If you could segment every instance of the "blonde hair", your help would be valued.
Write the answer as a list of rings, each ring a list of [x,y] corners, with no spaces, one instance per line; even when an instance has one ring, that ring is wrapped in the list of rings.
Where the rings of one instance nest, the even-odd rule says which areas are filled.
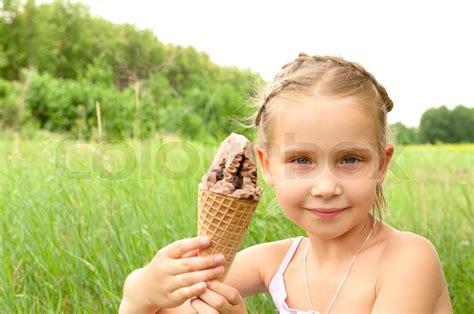
[[[332,56],[310,56],[301,52],[295,60],[284,65],[271,82],[259,90],[256,97],[252,98],[253,114],[246,119],[252,122],[252,128],[257,128],[257,140],[262,149],[269,151],[270,142],[274,137],[274,125],[277,113],[284,104],[288,106],[288,102],[275,102],[274,100],[280,98],[294,99],[300,97],[311,96],[316,94],[339,98],[354,96],[362,100],[361,104],[367,104],[368,109],[376,113],[376,128],[378,140],[377,147],[377,152],[381,157],[388,142],[393,142],[391,132],[387,124],[386,114],[393,108],[393,103],[384,87],[378,83],[374,76],[357,63],[347,61],[340,57]],[[386,212],[386,202],[381,184],[377,184],[375,200],[373,210],[377,211],[380,220],[382,220],[382,212]]]

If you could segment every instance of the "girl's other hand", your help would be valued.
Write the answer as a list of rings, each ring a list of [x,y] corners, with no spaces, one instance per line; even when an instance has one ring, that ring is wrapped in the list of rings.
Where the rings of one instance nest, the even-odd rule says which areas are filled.
[[[207,282],[208,288],[197,298],[191,300],[191,305],[197,313],[214,314],[247,314],[245,302],[238,290],[233,287],[219,281],[215,280]]]
[[[202,237],[196,237],[176,241],[159,250],[151,262],[144,267],[133,272],[127,277],[124,287],[124,293],[120,310],[121,314],[124,307],[132,311],[155,312],[163,308],[174,308],[179,306],[187,300],[202,294],[206,289],[206,281],[216,279],[223,271],[224,258],[221,254],[202,257],[197,256],[199,250],[210,246],[210,239]]]

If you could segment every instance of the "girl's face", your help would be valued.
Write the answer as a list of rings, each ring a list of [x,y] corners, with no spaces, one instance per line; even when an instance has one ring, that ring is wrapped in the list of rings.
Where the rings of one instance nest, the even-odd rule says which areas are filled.
[[[388,144],[382,157],[377,154],[377,138],[374,113],[367,111],[352,97],[340,99],[317,97],[311,97],[293,104],[277,114],[274,129],[275,135],[268,153],[257,147],[258,160],[266,182],[274,188],[281,208],[291,220],[309,233],[325,238],[332,238],[341,235],[367,218],[375,199],[377,183],[382,183],[393,152],[393,146]],[[335,213],[323,214],[319,212],[332,212],[336,210],[341,210]]]

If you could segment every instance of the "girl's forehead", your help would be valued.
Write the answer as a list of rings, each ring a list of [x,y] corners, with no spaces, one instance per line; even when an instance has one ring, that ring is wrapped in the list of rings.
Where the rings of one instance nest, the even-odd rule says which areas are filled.
[[[349,98],[337,100],[326,100],[301,102],[280,109],[276,112],[274,128],[274,141],[281,147],[288,145],[307,143],[317,143],[323,147],[331,147],[346,142],[368,144],[373,143],[377,141],[377,135],[375,114],[368,112],[365,106]]]

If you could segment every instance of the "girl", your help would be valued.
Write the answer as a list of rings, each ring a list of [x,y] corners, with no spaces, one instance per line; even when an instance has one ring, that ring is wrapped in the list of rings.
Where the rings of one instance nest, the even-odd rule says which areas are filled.
[[[125,283],[120,313],[247,313],[243,298],[261,292],[269,292],[279,313],[335,313],[342,312],[365,313],[452,313],[446,281],[436,250],[428,240],[416,234],[399,231],[382,222],[381,212],[386,209],[382,186],[394,149],[388,141],[386,116],[393,104],[384,87],[360,65],[338,57],[324,56],[311,56],[301,53],[297,59],[285,65],[272,82],[264,91],[253,118],[258,132],[257,157],[265,182],[274,188],[280,207],[290,220],[306,231],[307,235],[253,246],[238,252],[224,283],[214,280],[222,270],[222,256],[197,257],[197,251],[209,245],[209,240],[194,238],[177,241],[161,249],[148,265],[131,273]]]

